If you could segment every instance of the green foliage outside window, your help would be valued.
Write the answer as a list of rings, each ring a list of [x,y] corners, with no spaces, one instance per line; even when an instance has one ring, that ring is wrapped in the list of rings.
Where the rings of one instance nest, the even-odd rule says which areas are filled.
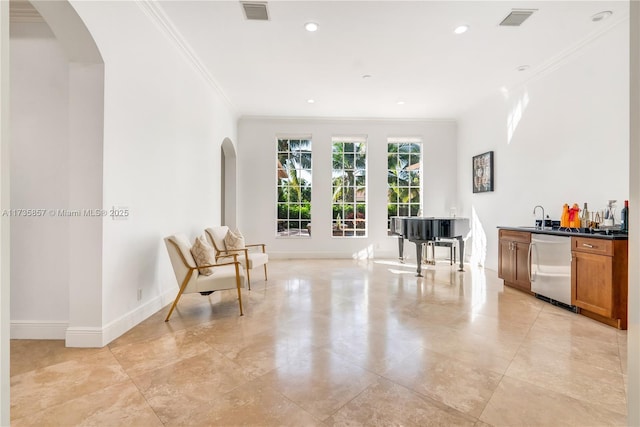
[[[418,216],[421,208],[421,161],[422,154],[421,152],[422,144],[417,142],[389,142],[387,159],[388,167],[387,175],[388,189],[388,219],[393,216]]]
[[[349,138],[334,138],[332,149],[332,222],[333,236],[345,237],[350,236],[366,236],[367,231],[366,212],[366,145],[364,139],[360,140]]]
[[[279,138],[277,142],[277,210],[276,231],[278,236],[291,237],[310,237],[311,211],[312,158],[312,140],[303,138],[297,139]]]

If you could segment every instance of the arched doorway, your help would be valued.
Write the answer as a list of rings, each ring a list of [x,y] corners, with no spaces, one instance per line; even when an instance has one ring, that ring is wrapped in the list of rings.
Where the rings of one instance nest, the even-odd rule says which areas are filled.
[[[85,217],[83,210],[102,206],[103,177],[104,65],[96,44],[73,7],[66,1],[11,2],[11,128],[11,207],[18,209],[36,208],[45,210],[45,215],[34,218],[18,218],[11,223],[11,337],[31,339],[66,339],[66,346],[101,346],[100,342],[89,342],[102,323],[102,219]],[[47,280],[35,280],[26,266],[33,265],[34,258],[47,274]]]
[[[233,143],[229,138],[225,138],[221,147],[221,199],[220,203],[221,209],[221,224],[227,225],[232,228],[237,227],[237,196],[236,198],[237,180],[236,151]]]

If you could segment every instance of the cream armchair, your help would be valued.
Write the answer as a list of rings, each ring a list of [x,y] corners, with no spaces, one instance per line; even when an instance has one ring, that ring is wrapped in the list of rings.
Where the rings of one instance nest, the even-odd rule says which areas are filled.
[[[182,294],[196,292],[207,295],[214,291],[233,289],[237,289],[240,315],[243,315],[241,292],[240,288],[244,286],[244,273],[236,254],[228,255],[229,261],[215,264],[210,266],[197,266],[191,251],[191,245],[187,237],[181,234],[175,234],[164,239],[177,281],[179,288],[178,293],[165,320],[168,321]],[[207,267],[213,267],[213,274],[207,276],[199,273],[199,269]]]
[[[265,249],[266,244],[245,244],[245,249],[239,249],[227,250],[225,242],[225,238],[229,230],[229,226],[216,226],[205,229],[205,233],[210,244],[212,244],[218,256],[229,255],[227,254],[238,253],[238,261],[244,266],[247,275],[248,289],[251,290],[250,273],[251,270],[260,266],[264,266],[264,272],[265,282],[267,279],[267,271],[268,255]]]

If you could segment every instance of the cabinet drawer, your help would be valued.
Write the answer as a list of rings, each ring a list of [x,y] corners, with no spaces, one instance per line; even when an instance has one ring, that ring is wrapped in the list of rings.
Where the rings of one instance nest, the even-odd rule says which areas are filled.
[[[499,229],[499,238],[514,241],[526,243],[530,243],[531,239],[531,232],[523,232],[519,231]]]
[[[587,238],[577,237],[572,237],[572,250],[582,252],[590,253],[594,254],[612,256],[613,254],[613,241],[609,240]]]

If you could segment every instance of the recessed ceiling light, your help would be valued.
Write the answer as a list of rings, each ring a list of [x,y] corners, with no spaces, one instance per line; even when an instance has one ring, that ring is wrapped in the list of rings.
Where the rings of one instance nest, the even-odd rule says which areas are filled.
[[[529,69],[531,67],[528,65],[522,65],[518,67],[517,66],[517,71],[525,71]]]
[[[371,75],[367,74],[366,74],[361,77],[364,79],[368,79],[372,77]]]
[[[319,26],[317,23],[313,22],[306,22],[304,26],[305,29],[310,32],[314,32],[318,30]]]
[[[307,99],[307,103],[312,104],[316,103],[315,102],[315,100],[313,99]]]
[[[591,19],[594,22],[598,22],[603,20],[607,18],[612,15],[613,12],[611,11],[602,11],[592,16]]]
[[[398,101],[397,100],[397,105],[404,105],[405,103],[405,101],[400,101],[402,100]]]
[[[460,25],[454,29],[454,33],[457,34],[462,34],[468,31],[469,30],[469,26],[467,25]]]

